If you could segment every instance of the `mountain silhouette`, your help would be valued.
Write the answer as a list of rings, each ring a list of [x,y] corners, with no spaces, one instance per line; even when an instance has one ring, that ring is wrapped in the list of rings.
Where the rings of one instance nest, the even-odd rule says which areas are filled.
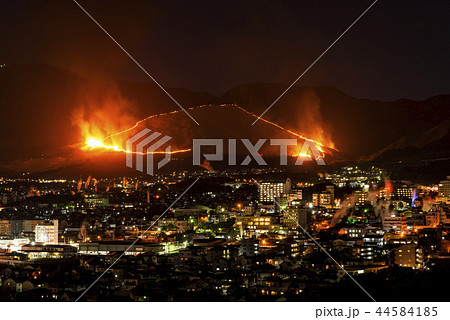
[[[8,65],[0,70],[2,121],[0,128],[0,160],[3,172],[15,172],[30,169],[37,171],[50,170],[63,166],[83,166],[87,153],[79,150],[85,138],[80,132],[80,118],[89,120],[90,114],[95,115],[93,125],[102,126],[102,118],[109,117],[109,122],[116,122],[114,129],[121,130],[133,126],[137,120],[162,113],[176,112],[172,114],[152,117],[125,135],[122,140],[142,128],[147,127],[173,137],[173,147],[183,148],[188,146],[192,138],[250,139],[295,138],[292,134],[260,119],[254,126],[255,116],[261,114],[289,85],[280,83],[253,83],[238,85],[219,97],[203,92],[197,92],[182,88],[167,88],[168,92],[185,108],[194,108],[188,112],[200,123],[199,127],[158,87],[153,83],[118,82],[100,78],[87,78],[66,70],[43,64]],[[388,162],[412,159],[416,161],[429,161],[450,157],[449,144],[450,95],[435,96],[423,101],[404,100],[392,101],[376,101],[352,97],[334,87],[306,87],[294,86],[262,117],[284,128],[319,141],[332,148],[326,148],[330,160]],[[97,106],[104,111],[97,115]],[[116,131],[105,131],[110,134]]]

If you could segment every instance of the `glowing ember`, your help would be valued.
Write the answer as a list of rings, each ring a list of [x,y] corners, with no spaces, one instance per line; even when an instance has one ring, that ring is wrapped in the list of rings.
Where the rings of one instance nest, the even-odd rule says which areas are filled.
[[[122,150],[117,146],[108,146],[104,144],[101,140],[93,138],[89,138],[87,141],[87,146],[91,148],[91,149],[96,148],[102,148],[111,149],[117,151],[124,151],[126,150]]]
[[[92,147],[90,148],[103,147],[105,146],[102,141],[99,140],[94,138],[89,138],[87,141],[87,146]]]
[[[165,151],[141,152],[135,152],[128,150],[123,149],[118,146],[109,146],[104,144],[101,140],[93,138],[88,138],[86,144],[91,150],[96,148],[109,149],[113,151],[129,153],[137,154],[141,154],[143,155],[152,153],[153,154],[171,154],[182,153],[187,152],[192,150],[190,149],[185,149],[177,150],[169,152]]]
[[[293,156],[298,157],[310,158],[312,157],[308,154],[301,154],[301,153],[297,155],[293,155]]]

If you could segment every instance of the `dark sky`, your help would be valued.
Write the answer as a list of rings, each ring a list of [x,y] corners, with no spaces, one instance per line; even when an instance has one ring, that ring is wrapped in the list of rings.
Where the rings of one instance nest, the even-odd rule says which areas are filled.
[[[183,87],[219,95],[236,85],[247,82],[291,82],[349,26],[372,1],[317,0],[305,1],[117,1],[79,0],[81,4],[165,87]],[[373,99],[390,100],[402,98],[423,99],[439,94],[450,93],[450,74],[449,70],[450,40],[448,17],[450,13],[450,2],[445,0],[397,1],[380,0],[300,81],[299,85],[333,85],[353,96]],[[82,74],[138,81],[149,81],[145,74],[70,0],[36,1],[9,0],[0,2],[0,64],[15,64],[42,62],[72,70]]]

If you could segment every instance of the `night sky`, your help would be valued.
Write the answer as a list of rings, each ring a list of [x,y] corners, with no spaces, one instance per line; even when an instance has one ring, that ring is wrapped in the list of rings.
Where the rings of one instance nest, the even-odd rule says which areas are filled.
[[[219,95],[236,85],[248,82],[276,82],[291,83],[321,53],[373,2],[371,1],[135,1],[79,1],[157,80],[167,87],[184,87]],[[389,100],[404,98],[425,99],[431,96],[450,92],[450,76],[448,63],[450,38],[448,19],[450,5],[448,1],[380,1],[308,72],[298,85],[333,85],[353,96],[372,99]],[[2,2],[0,12],[1,43],[0,48],[0,64],[46,63],[87,75],[146,82],[151,80],[71,1],[27,1],[11,0]]]

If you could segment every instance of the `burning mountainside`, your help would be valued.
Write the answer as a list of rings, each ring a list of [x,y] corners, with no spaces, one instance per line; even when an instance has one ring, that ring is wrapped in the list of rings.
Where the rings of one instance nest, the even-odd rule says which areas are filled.
[[[106,92],[99,92],[99,89],[90,89],[91,92],[87,93],[81,97],[80,105],[72,113],[71,119],[73,124],[78,127],[82,137],[85,138],[85,144],[90,147],[101,147],[115,150],[119,150],[120,141],[110,140],[110,145],[105,145],[99,137],[103,137],[112,132],[116,132],[122,128],[135,121],[136,117],[132,103],[128,100],[123,98],[118,89],[113,86],[106,89]]]
[[[250,135],[260,138],[268,138],[279,137],[266,129],[264,133],[261,132],[261,126],[250,126],[251,122],[247,124],[242,123],[236,126],[236,119],[242,120],[243,116],[242,112],[252,118],[258,118],[257,115],[235,104],[225,104],[221,105],[203,105],[187,109],[189,113],[194,113],[196,117],[203,118],[205,113],[212,113],[212,117],[203,121],[198,131],[196,128],[189,127],[189,122],[181,118],[185,116],[182,110],[177,110],[170,112],[153,115],[138,121],[133,126],[110,134],[103,137],[99,136],[91,135],[90,132],[103,132],[104,128],[96,128],[99,122],[94,122],[89,126],[87,122],[83,122],[84,133],[89,133],[85,135],[86,145],[82,149],[101,149],[127,153],[136,153],[136,151],[127,149],[125,146],[128,139],[139,131],[146,127],[152,128],[156,127],[164,133],[169,132],[173,132],[173,127],[179,125],[184,128],[185,133],[190,132],[194,137],[209,138],[218,138],[217,133],[217,129],[221,126],[231,128],[236,128],[234,134],[229,136],[223,134],[221,138],[247,138],[251,131],[259,132],[262,135],[254,134]],[[268,125],[276,130],[276,135],[281,133],[284,138],[299,138],[301,141],[306,140],[313,142],[323,157],[332,150],[337,151],[333,146],[326,146],[320,142],[285,128],[278,124],[262,118],[259,119],[264,126]],[[187,134],[175,133],[175,143],[181,147],[169,153],[182,153],[191,151],[186,140]],[[299,149],[291,150],[291,155],[295,156],[299,155]],[[165,151],[153,151],[153,153],[165,153]],[[210,123],[215,123],[215,128],[211,128]],[[244,134],[240,137],[235,134],[239,132]],[[304,157],[311,157],[311,154],[303,154]],[[166,123],[170,126],[162,126],[161,123]],[[249,128],[243,132],[240,128]],[[214,113],[221,113],[219,118]],[[207,130],[200,130],[207,126]],[[200,131],[206,135],[200,135]],[[101,120],[105,122],[106,117]]]
[[[261,138],[313,138],[325,153],[325,160],[328,165],[336,157],[357,160],[363,155],[371,154],[403,138],[408,149],[392,149],[382,155],[387,162],[401,159],[405,155],[413,155],[420,160],[447,158],[449,137],[447,123],[439,124],[449,117],[449,107],[450,95],[439,96],[420,102],[405,100],[390,102],[373,101],[353,98],[335,88],[327,87],[314,87],[313,91],[303,87],[293,87],[262,119],[252,126],[255,119],[285,88],[287,84],[250,84],[237,86],[220,97],[184,89],[169,89],[170,93],[185,107],[198,106],[189,109],[201,126],[196,126],[181,110],[174,110],[174,104],[160,89],[151,83],[109,82],[90,80],[73,73],[46,65],[11,65],[0,73],[4,123],[0,128],[1,165],[4,172],[37,172],[75,164],[82,169],[82,162],[99,163],[118,158],[117,162],[123,167],[126,147],[125,141],[145,127],[172,137],[171,143],[173,151],[191,149],[192,138],[250,139],[253,143]],[[180,152],[177,157],[187,157],[190,152]],[[339,154],[333,148],[333,143],[339,147]],[[423,137],[423,139],[413,139],[409,137]],[[293,149],[292,154],[299,153]],[[261,150],[266,154],[269,150]]]

